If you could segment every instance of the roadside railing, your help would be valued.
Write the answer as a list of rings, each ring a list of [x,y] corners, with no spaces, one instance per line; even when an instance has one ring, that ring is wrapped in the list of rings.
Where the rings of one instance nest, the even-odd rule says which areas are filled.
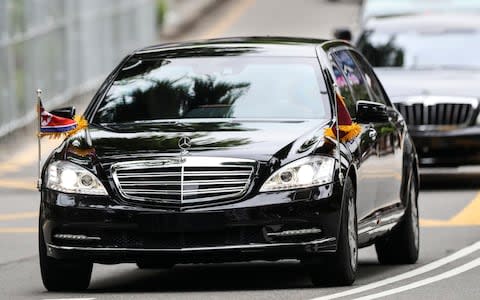
[[[44,89],[45,106],[56,106],[71,99],[76,95],[94,88],[105,75],[118,63],[121,58],[133,49],[150,44],[157,39],[156,8],[156,0],[28,0],[1,0],[0,6],[0,137],[18,128],[28,124],[34,119],[35,89],[40,88]]]

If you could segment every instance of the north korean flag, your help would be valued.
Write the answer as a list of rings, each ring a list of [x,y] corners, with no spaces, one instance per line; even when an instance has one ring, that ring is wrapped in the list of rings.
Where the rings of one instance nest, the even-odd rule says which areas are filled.
[[[57,116],[50,113],[44,109],[42,104],[40,101],[40,132],[45,133],[61,133],[71,131],[77,127],[77,121],[67,118]]]

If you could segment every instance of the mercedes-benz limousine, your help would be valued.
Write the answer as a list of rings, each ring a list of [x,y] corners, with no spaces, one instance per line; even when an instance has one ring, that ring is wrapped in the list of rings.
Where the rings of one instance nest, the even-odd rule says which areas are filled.
[[[48,290],[79,290],[88,288],[94,263],[136,263],[139,268],[165,268],[184,263],[297,259],[306,265],[314,284],[352,285],[356,275],[358,248],[375,243],[380,263],[414,263],[418,258],[419,240],[417,198],[419,183],[416,152],[403,119],[393,106],[368,63],[354,48],[344,42],[294,38],[252,37],[221,39],[179,44],[168,44],[141,49],[126,57],[101,86],[84,113],[89,126],[67,138],[48,158],[42,171],[41,200],[39,223],[39,254],[43,283]]]

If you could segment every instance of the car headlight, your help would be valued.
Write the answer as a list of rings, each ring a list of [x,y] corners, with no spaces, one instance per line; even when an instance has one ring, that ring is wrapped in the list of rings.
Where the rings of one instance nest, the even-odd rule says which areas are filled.
[[[334,173],[335,159],[330,157],[318,156],[311,156],[313,157],[308,157],[297,160],[281,168],[272,174],[263,185],[260,190],[260,192],[264,192],[285,190],[310,187],[318,185],[327,184],[332,182]]]
[[[97,177],[89,171],[73,163],[66,161],[57,161],[49,164],[47,171],[47,176],[46,187],[52,190],[68,193],[95,195],[109,195],[103,185]]]

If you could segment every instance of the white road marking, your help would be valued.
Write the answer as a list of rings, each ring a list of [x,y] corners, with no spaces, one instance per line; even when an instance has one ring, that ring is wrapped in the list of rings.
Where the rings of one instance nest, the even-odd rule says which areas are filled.
[[[381,298],[413,289],[423,286],[445,279],[455,276],[479,266],[480,266],[480,258],[476,259],[458,267],[437,275],[409,284],[388,290],[378,293],[357,298],[354,300],[369,300]]]
[[[381,287],[387,285],[410,278],[420,275],[424,273],[429,272],[438,268],[468,255],[480,249],[480,241],[474,244],[461,249],[458,251],[448,256],[442,258],[423,266],[413,270],[388,278],[375,282],[362,286],[345,291],[329,295],[318,297],[310,300],[326,300],[335,299],[352,295],[360,293]]]
[[[50,299],[43,299],[46,300],[94,300],[97,298],[54,298],[56,299],[52,298]]]

